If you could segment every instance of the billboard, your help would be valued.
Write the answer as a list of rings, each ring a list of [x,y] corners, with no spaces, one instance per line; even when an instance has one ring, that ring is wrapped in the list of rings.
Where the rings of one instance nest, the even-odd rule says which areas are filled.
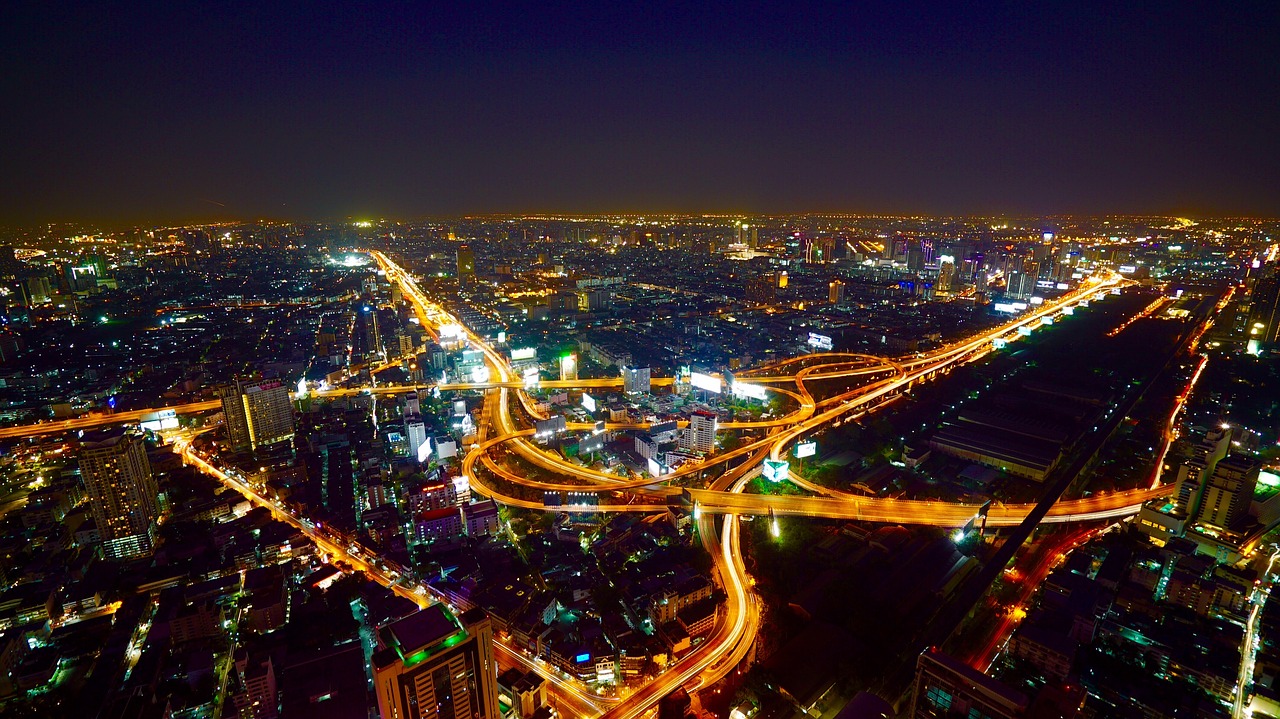
[[[1137,267],[1134,265],[1121,265],[1118,269],[1119,273],[1124,274],[1132,274],[1137,271]]]
[[[785,461],[775,460],[765,460],[763,464],[763,469],[762,473],[765,478],[772,482],[779,482],[787,479],[789,472],[789,463]]]
[[[1039,305],[1044,303],[1044,297],[1034,296],[1029,299],[1029,303],[1032,305]]]
[[[522,348],[512,349],[510,354],[513,361],[532,359],[535,359],[537,354],[536,348],[529,347],[531,348]]]
[[[649,473],[656,478],[662,475],[662,467],[654,458],[650,457],[647,461]]]
[[[561,415],[555,415],[543,420],[537,420],[535,423],[535,437],[540,439],[552,436],[556,434],[565,432],[567,428],[565,416]]]
[[[1068,306],[1063,308],[1062,313],[1065,315],[1070,316],[1074,315],[1074,307]]]
[[[795,456],[798,458],[804,458],[816,455],[816,441],[799,442],[795,447]]]
[[[736,397],[747,399],[754,399],[764,401],[767,396],[767,391],[765,387],[761,385],[747,384],[740,382],[735,382],[732,386],[732,394]]]
[[[808,335],[807,344],[821,350],[829,350],[833,349],[833,339],[829,336],[819,334],[811,332]]]
[[[461,326],[456,324],[444,324],[439,327],[438,334],[441,339],[455,339],[463,336],[463,330]]]
[[[1006,348],[1008,343],[1006,339],[1002,338],[995,338],[993,341],[993,347],[998,350]]]
[[[1018,327],[1018,333],[1023,336],[1030,336],[1032,333],[1032,329],[1026,326]]]
[[[430,456],[432,451],[432,443],[430,438],[425,438],[421,445],[417,449],[417,461],[420,463],[425,463]]]
[[[1011,303],[993,303],[993,310],[997,312],[1012,313],[1018,312],[1018,309]]]
[[[588,394],[584,392],[581,401],[582,407],[589,412],[594,414],[598,408],[596,401]]]
[[[690,383],[693,387],[716,393],[722,392],[722,383],[721,379],[704,373],[695,372],[690,375]]]

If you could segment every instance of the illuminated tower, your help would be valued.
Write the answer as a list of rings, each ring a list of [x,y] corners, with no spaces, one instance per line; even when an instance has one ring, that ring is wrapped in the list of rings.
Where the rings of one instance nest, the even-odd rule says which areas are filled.
[[[378,633],[379,648],[372,657],[375,690],[381,719],[502,719],[497,695],[497,665],[493,655],[493,634],[490,620],[483,610],[476,609],[463,614],[460,621],[438,603],[382,628]]]
[[[1249,315],[1249,351],[1257,355],[1261,350],[1275,348],[1280,338],[1280,276],[1274,275],[1257,281],[1252,291]]]
[[[141,437],[121,430],[110,430],[85,437],[80,454],[80,467],[92,513],[107,556],[114,559],[129,559],[149,555],[154,547],[155,521],[158,515],[157,497],[158,491]]]
[[[293,406],[287,388],[279,378],[255,381],[238,381],[234,384],[219,388],[218,393],[221,400],[228,438],[233,447],[255,449],[261,446],[291,439],[294,434]]]
[[[829,302],[832,304],[837,304],[844,300],[844,283],[839,280],[833,280],[829,286]]]
[[[1199,514],[1199,521],[1223,529],[1233,529],[1244,517],[1250,507],[1260,472],[1260,465],[1247,457],[1239,456],[1229,456],[1217,463],[1207,482]]]
[[[460,280],[465,281],[470,281],[475,279],[475,261],[474,254],[469,245],[463,244],[458,247],[456,256],[457,264],[457,275]]]

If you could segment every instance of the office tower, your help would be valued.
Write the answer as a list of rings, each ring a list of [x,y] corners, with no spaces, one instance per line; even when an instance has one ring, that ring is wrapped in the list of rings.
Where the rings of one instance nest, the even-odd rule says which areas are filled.
[[[833,280],[829,285],[829,302],[832,304],[837,304],[844,300],[844,290],[845,286],[843,282],[839,280]]]
[[[1258,281],[1253,288],[1250,305],[1248,339],[1250,352],[1256,353],[1262,349],[1271,349],[1276,347],[1280,340],[1280,276],[1274,274]]]
[[[682,448],[704,453],[709,453],[713,451],[717,424],[717,415],[713,413],[704,411],[695,411],[690,416],[690,425],[682,430],[680,436]]]
[[[1002,683],[935,649],[929,649],[919,657],[911,711],[907,716],[911,719],[940,719],[954,717],[982,717],[986,719],[1013,719],[1023,716],[1031,703],[1027,696]]]
[[[955,270],[955,263],[952,257],[944,255],[941,259],[939,274],[936,286],[937,291],[942,292],[947,292],[951,291],[954,280]]]
[[[1233,455],[1218,461],[1207,481],[1198,518],[1201,522],[1223,529],[1233,529],[1244,518],[1251,504],[1259,475],[1260,464],[1245,456]]]
[[[420,399],[417,392],[409,392],[405,397],[405,405],[403,414],[406,416],[420,414]]]
[[[1186,461],[1178,467],[1176,478],[1174,501],[1178,511],[1187,516],[1197,517],[1206,481],[1213,472],[1218,462],[1225,457],[1230,448],[1231,432],[1227,426],[1210,429],[1195,447]]]
[[[916,248],[909,248],[906,254],[906,265],[908,270],[915,271],[919,271],[923,269],[925,264],[924,255],[920,249]]]
[[[467,281],[474,280],[475,276],[475,263],[474,254],[469,245],[463,244],[458,247],[456,255],[457,265],[457,275],[460,280]]]
[[[493,635],[490,620],[483,610],[475,609],[463,614],[460,621],[438,603],[382,628],[378,633],[379,650],[372,657],[374,682],[381,719],[502,719],[497,696],[497,666],[493,656]]]
[[[292,439],[294,432],[293,408],[287,388],[279,378],[254,381],[238,381],[233,385],[222,386],[217,391],[221,400],[228,438],[233,447],[255,449],[261,446]]]
[[[758,243],[758,228],[750,225],[744,222],[737,225],[737,243],[754,249]]]
[[[765,273],[760,275],[747,278],[745,285],[745,296],[747,301],[763,304],[771,304],[776,302],[778,289],[780,280],[775,273]]]
[[[129,559],[149,555],[154,547],[155,524],[158,514],[156,481],[153,476],[141,436],[116,429],[85,436],[81,446],[80,466],[92,513],[107,556],[113,559]]]
[[[406,434],[408,441],[408,455],[424,463],[431,453],[431,446],[428,439],[425,423],[418,414],[406,414],[404,418]]]
[[[624,392],[628,394],[645,393],[651,391],[651,379],[650,368],[645,367],[641,368],[623,368],[622,372],[624,383]]]
[[[1005,294],[1010,298],[1015,299],[1027,299],[1033,293],[1035,286],[1035,280],[1034,276],[1018,272],[1013,272],[1007,276],[1006,283],[1006,290]]]

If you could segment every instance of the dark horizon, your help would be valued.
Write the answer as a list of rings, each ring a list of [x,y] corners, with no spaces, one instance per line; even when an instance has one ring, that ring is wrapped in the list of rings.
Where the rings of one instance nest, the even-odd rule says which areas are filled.
[[[381,4],[325,9],[275,4],[240,11],[179,4],[126,9],[31,6],[5,10],[6,112],[0,223],[13,226],[66,221],[115,225],[199,220],[212,217],[352,218],[521,214],[576,207],[564,214],[677,213],[808,214],[818,212],[947,216],[1122,215],[1216,217],[1280,216],[1280,134],[1275,110],[1280,77],[1280,11],[1264,2],[1220,8],[1173,2],[1156,12],[1104,6],[948,8],[927,3],[845,7],[592,8],[591,12],[483,7],[410,8]]]

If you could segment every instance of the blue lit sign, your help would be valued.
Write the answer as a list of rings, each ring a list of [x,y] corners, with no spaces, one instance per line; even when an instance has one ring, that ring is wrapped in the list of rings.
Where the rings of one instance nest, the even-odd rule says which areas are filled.
[[[574,663],[580,663],[588,661],[591,659],[591,655],[588,653],[578,654],[574,659]]]

